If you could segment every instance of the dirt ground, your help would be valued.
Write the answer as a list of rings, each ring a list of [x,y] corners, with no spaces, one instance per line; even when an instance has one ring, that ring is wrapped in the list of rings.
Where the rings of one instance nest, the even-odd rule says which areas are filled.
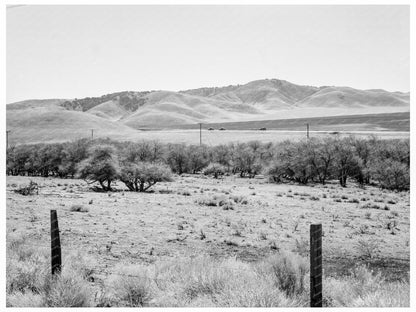
[[[108,274],[119,261],[145,264],[176,257],[191,257],[203,254],[219,257],[233,256],[246,261],[254,261],[279,250],[291,250],[307,256],[309,241],[309,226],[313,223],[322,223],[324,232],[323,243],[324,270],[326,274],[347,271],[353,263],[364,262],[381,269],[392,279],[408,276],[410,252],[409,248],[410,206],[409,192],[384,191],[372,186],[361,188],[351,182],[345,189],[334,182],[324,186],[320,185],[302,186],[295,184],[269,184],[266,178],[245,179],[237,177],[227,177],[218,180],[200,175],[187,175],[182,177],[176,176],[174,182],[157,184],[151,193],[140,193],[128,192],[120,182],[116,186],[118,191],[109,193],[92,192],[84,180],[31,177],[7,177],[7,232],[30,234],[30,242],[41,248],[50,248],[50,209],[57,209],[63,253],[81,251],[97,260],[97,273]],[[40,184],[39,195],[25,196],[13,192],[20,186],[27,185],[30,180]],[[82,205],[88,212],[71,211],[72,205]]]

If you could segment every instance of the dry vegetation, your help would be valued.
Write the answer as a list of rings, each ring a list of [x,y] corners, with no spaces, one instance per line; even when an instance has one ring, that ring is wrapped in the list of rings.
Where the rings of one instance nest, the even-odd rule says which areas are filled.
[[[142,141],[138,143],[103,140],[79,140],[62,144],[21,145],[7,150],[7,244],[7,299],[10,306],[308,306],[308,284],[309,228],[312,223],[323,223],[324,306],[409,306],[409,230],[410,146],[408,140],[391,140],[327,137],[326,138],[263,144],[258,141],[220,145],[213,147]],[[60,275],[51,278],[49,270],[49,215],[51,208],[58,212],[65,265]]]
[[[120,181],[113,184],[116,191],[105,193],[92,191],[86,182],[74,179],[7,176],[7,305],[12,306],[308,306],[308,245],[309,225],[314,222],[322,222],[324,230],[324,306],[409,306],[409,193],[383,190],[373,186],[360,187],[354,182],[344,188],[334,181],[324,185],[315,184],[304,186],[293,183],[273,184],[261,176],[251,179],[228,176],[217,179],[200,174],[173,176],[174,182],[161,182],[155,185],[152,192],[142,193],[130,192]],[[49,243],[49,209],[58,210],[64,261],[63,274],[55,280],[50,278]],[[23,196],[13,191],[29,184],[31,180],[39,185],[39,195]],[[300,256],[285,256],[290,251]]]

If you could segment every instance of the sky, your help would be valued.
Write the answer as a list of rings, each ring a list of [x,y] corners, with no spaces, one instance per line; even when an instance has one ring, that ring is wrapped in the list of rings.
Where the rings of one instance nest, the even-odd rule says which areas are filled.
[[[246,83],[257,79],[274,78],[286,80],[296,84],[319,86],[348,86],[360,89],[384,89],[390,91],[409,91],[410,68],[409,7],[380,5],[354,6],[298,6],[126,6],[89,6],[37,5],[11,7],[7,9],[6,34],[6,91],[7,103],[28,99],[63,98],[68,99],[102,95],[119,91],[178,90]]]

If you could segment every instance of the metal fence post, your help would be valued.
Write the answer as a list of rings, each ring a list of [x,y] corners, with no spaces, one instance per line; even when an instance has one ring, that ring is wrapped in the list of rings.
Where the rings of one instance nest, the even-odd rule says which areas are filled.
[[[59,231],[58,221],[57,214],[56,210],[52,210],[50,211],[51,223],[51,257],[52,275],[61,271],[61,249]]]
[[[322,224],[311,224],[310,229],[310,307],[322,307]]]

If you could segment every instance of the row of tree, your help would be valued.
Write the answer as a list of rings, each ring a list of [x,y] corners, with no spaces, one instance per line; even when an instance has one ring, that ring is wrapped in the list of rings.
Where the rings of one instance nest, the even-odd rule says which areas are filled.
[[[204,172],[215,177],[228,173],[251,178],[260,173],[267,174],[273,182],[294,181],[303,184],[318,182],[324,184],[329,180],[338,179],[342,186],[346,186],[348,179],[352,179],[361,184],[378,183],[380,187],[399,190],[408,190],[410,185],[410,140],[382,140],[372,137],[366,139],[353,137],[327,137],[298,141],[287,141],[276,143],[263,143],[256,141],[245,143],[231,143],[214,146],[177,144],[163,144],[157,141],[121,142],[104,139],[93,140],[84,139],[63,143],[22,145],[7,148],[7,174],[12,175],[79,177],[92,182],[98,182],[103,190],[111,190],[111,182],[117,179],[123,182],[132,191],[144,191],[159,181],[171,180],[171,171],[179,174]]]

